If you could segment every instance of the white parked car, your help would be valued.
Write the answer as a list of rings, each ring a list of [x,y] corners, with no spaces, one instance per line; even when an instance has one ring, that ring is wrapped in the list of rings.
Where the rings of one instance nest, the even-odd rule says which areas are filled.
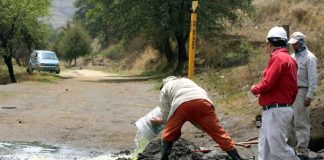
[[[43,50],[34,50],[31,54],[29,61],[29,65],[28,70],[31,74],[33,70],[41,71],[45,71],[54,72],[57,74],[60,73],[60,68],[59,61],[57,57],[55,52],[51,51]]]

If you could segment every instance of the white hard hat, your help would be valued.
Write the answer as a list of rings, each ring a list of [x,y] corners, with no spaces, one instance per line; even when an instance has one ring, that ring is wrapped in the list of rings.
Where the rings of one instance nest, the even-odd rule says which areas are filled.
[[[287,34],[283,27],[280,27],[276,26],[272,28],[271,28],[269,32],[268,31],[267,39],[270,38],[275,38],[273,37],[281,38],[287,40],[288,38],[287,39]]]
[[[298,40],[306,38],[305,37],[305,35],[303,33],[299,32],[294,32],[291,36],[291,37],[288,42],[288,43],[293,44],[295,44]]]

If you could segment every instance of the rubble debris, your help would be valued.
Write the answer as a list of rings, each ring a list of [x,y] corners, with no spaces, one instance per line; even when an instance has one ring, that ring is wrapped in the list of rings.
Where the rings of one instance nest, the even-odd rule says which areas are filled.
[[[212,151],[208,153],[204,154],[203,152],[193,152],[196,150],[200,150],[200,148],[196,146],[192,143],[184,139],[180,138],[179,140],[175,141],[172,148],[171,153],[169,156],[169,160],[208,160],[230,160],[226,153],[220,153],[216,151]],[[138,155],[138,160],[151,160],[160,153],[161,149],[161,139],[159,138],[160,139],[155,139],[150,142],[145,148],[143,152]]]

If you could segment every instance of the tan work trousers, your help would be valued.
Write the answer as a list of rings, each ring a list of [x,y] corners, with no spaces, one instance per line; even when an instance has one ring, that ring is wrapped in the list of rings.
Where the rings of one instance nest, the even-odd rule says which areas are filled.
[[[293,122],[294,127],[293,127],[289,136],[288,141],[289,145],[293,147],[298,155],[301,155],[308,156],[309,152],[308,145],[309,145],[310,133],[310,127],[309,111],[308,107],[304,107],[304,103],[307,93],[307,88],[302,88],[298,89],[298,94],[295,101],[293,105],[294,115],[294,124]]]

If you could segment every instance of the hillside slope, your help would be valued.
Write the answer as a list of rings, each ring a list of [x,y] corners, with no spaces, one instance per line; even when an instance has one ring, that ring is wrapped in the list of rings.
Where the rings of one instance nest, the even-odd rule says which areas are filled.
[[[240,36],[248,40],[249,42],[259,44],[259,48],[264,48],[257,51],[258,52],[263,52],[250,58],[249,66],[260,66],[255,71],[261,73],[264,67],[260,67],[263,65],[256,65],[263,62],[265,66],[268,59],[268,55],[267,51],[262,45],[266,44],[266,35],[270,28],[276,26],[289,25],[290,32],[289,35],[296,31],[302,31],[306,36],[306,41],[309,48],[316,56],[318,60],[318,71],[319,77],[317,94],[310,107],[310,115],[312,128],[311,129],[311,136],[310,149],[317,151],[324,148],[324,84],[324,47],[323,43],[324,35],[324,1],[320,0],[289,0],[285,1],[275,0],[255,0],[254,4],[256,8],[256,14],[250,19],[246,19],[242,27],[233,29],[229,31],[230,35]],[[233,101],[229,106],[234,104],[238,105],[237,101]],[[263,55],[261,62],[259,57]],[[239,70],[233,69],[233,73]],[[292,49],[289,50],[293,53]]]
[[[75,0],[53,0],[52,3],[50,10],[50,16],[48,19],[48,20],[50,24],[53,28],[58,28],[66,25],[67,22],[70,17],[75,13],[76,9],[77,8],[74,8],[73,4]]]
[[[324,51],[324,47],[321,43],[324,37],[324,0],[289,0],[285,1],[275,0],[254,0],[254,4],[256,9],[256,13],[254,14],[253,18],[246,20],[243,26],[238,29],[236,28],[230,31],[230,34],[243,36],[247,38],[251,41],[265,42],[265,36],[269,29],[275,26],[289,25],[290,31],[289,35],[296,31],[300,31],[304,33],[307,37],[308,46],[316,53],[317,57],[321,58],[319,62],[323,66]]]

